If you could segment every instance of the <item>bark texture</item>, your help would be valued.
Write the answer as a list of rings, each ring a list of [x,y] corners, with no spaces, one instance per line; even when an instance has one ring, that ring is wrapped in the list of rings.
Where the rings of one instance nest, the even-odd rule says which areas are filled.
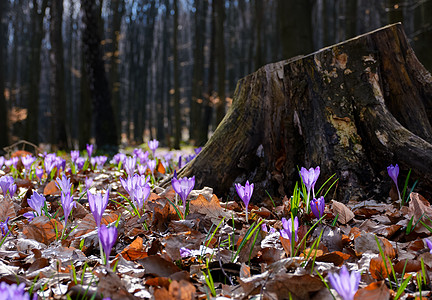
[[[200,154],[179,172],[179,176],[196,176],[197,187],[212,186],[218,195],[234,197],[235,192],[234,183],[255,182],[254,201],[260,201],[265,195],[266,190],[274,195],[291,195],[293,186],[299,179],[297,168],[321,166],[321,174],[316,187],[320,186],[335,172],[339,180],[334,198],[345,202],[353,198],[365,199],[371,197],[379,198],[388,194],[391,181],[386,172],[387,165],[398,163],[401,169],[401,178],[412,167],[412,177],[420,180],[418,187],[427,194],[432,186],[432,77],[417,59],[407,40],[401,24],[394,24],[326,48],[309,55],[267,65],[239,81],[230,110]]]

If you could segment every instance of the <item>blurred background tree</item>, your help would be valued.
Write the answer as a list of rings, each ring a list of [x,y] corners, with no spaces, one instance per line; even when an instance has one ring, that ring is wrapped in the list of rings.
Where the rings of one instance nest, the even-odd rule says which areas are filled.
[[[159,0],[105,0],[87,1],[63,0],[1,0],[0,8],[0,148],[21,139],[36,143],[52,144],[53,148],[82,148],[91,141],[101,144],[139,144],[146,140],[156,138],[165,146],[178,148],[182,141],[202,146],[223,117],[230,104],[237,80],[265,64],[312,52],[319,49],[394,22],[402,22],[408,37],[418,57],[428,70],[432,71],[432,0]],[[101,64],[96,74],[88,68],[88,61],[97,49]],[[89,47],[88,30],[96,32],[101,41]],[[85,4],[92,2],[92,14],[86,16]]]

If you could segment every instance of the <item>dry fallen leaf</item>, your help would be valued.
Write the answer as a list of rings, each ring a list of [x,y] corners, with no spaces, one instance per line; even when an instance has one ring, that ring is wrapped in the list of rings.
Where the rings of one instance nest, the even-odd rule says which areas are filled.
[[[6,196],[8,197],[2,199],[0,202],[0,219],[1,221],[5,221],[8,217],[10,218],[14,218],[16,217],[16,213],[13,202],[11,200],[9,196]]]
[[[345,205],[344,204],[334,200],[331,201],[333,210],[335,216],[338,215],[338,222],[340,222],[342,224],[346,224],[351,221],[354,217],[354,213]]]
[[[210,218],[215,225],[218,225],[220,221],[223,217],[229,218],[230,214],[226,210],[221,207],[219,200],[214,194],[209,202],[204,196],[200,194],[197,199],[190,201],[190,213],[199,213],[205,215]]]
[[[390,299],[390,291],[387,287],[384,281],[380,281],[378,282],[374,282],[370,284],[366,287],[358,290],[354,297],[355,300],[386,300]]]
[[[387,258],[386,265],[384,262],[381,257],[376,257],[371,259],[369,269],[370,272],[372,277],[378,280],[383,280],[388,277],[392,270],[391,269],[392,262]]]
[[[59,237],[63,229],[63,225],[55,219],[50,219],[45,216],[37,216],[28,224],[23,226],[23,233],[27,238],[32,239],[45,244],[48,245]]]
[[[138,259],[141,259],[148,256],[147,253],[144,249],[143,243],[143,239],[141,237],[137,237],[135,240],[120,253],[126,260],[134,261]]]

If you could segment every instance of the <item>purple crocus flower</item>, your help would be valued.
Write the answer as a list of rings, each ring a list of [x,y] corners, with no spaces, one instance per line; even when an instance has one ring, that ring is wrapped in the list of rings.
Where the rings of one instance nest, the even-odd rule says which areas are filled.
[[[13,165],[15,169],[16,167],[17,169],[17,165],[19,161],[19,157],[13,157],[10,159],[5,161],[5,165],[9,167]]]
[[[71,193],[63,193],[62,191],[61,196],[61,206],[62,204],[65,220],[65,224],[64,228],[66,229],[66,226],[68,218],[73,207],[76,207],[76,203],[73,199],[73,197],[69,194]]]
[[[199,148],[195,148],[194,151],[197,156],[200,152],[201,152],[202,148],[203,147],[197,147]]]
[[[76,161],[76,163],[78,170],[81,170],[83,168],[86,161],[86,159],[82,157],[78,157]]]
[[[31,168],[31,165],[35,162],[36,158],[31,155],[28,155],[21,157],[21,160],[23,164],[25,169],[28,170],[32,169]]]
[[[124,168],[128,176],[132,176],[134,174],[136,163],[136,157],[127,157],[124,164]]]
[[[138,173],[141,175],[145,175],[145,173],[147,169],[148,168],[144,165],[140,165],[142,164],[138,165],[137,170],[138,168]]]
[[[102,166],[106,163],[107,159],[107,156],[97,156],[96,159],[97,168],[100,169],[104,167]]]
[[[96,163],[96,158],[95,157],[91,157],[90,159],[90,163],[93,169],[95,167]]]
[[[0,222],[0,229],[3,237],[7,235],[9,233],[9,229],[8,225],[9,217],[7,217],[7,218],[4,222]]]
[[[282,222],[283,228],[280,232],[282,237],[291,241],[293,232],[292,228],[293,222],[294,224],[294,237],[296,242],[298,239],[298,230],[299,224],[297,216],[294,219],[294,223],[290,217],[289,221],[284,218],[282,218]]]
[[[109,266],[109,257],[111,250],[115,243],[117,239],[117,228],[113,226],[114,227],[109,227],[109,228],[104,225],[102,225],[99,229],[98,233],[100,242],[104,251],[106,258],[106,264],[108,268]]]
[[[246,186],[243,186],[238,183],[235,184],[235,187],[238,194],[244,203],[246,212],[246,220],[248,223],[248,207],[251,197],[253,193],[254,188],[254,184],[249,184],[249,181],[247,181],[245,185]]]
[[[333,273],[329,273],[329,281],[333,288],[336,290],[343,300],[352,300],[358,289],[358,286],[362,275],[358,272],[352,271],[350,274],[345,265],[340,270],[339,274]]]
[[[2,191],[4,196],[9,192],[10,196],[11,196],[15,193],[16,189],[16,185],[15,184],[15,189],[13,188],[14,182],[14,180],[12,176],[4,176],[0,178],[0,187]],[[13,190],[13,194],[12,192]]]
[[[195,183],[195,176],[194,176],[190,178],[185,177],[178,179],[173,177],[171,182],[174,190],[180,197],[182,199],[184,210],[184,216],[186,212],[186,200],[188,196],[194,187]]]
[[[41,180],[44,172],[44,170],[39,168],[36,168],[35,172],[38,179]]]
[[[35,191],[34,191],[32,195],[27,201],[30,207],[34,209],[40,217],[42,214],[42,208],[44,207],[45,203],[46,200],[44,196],[39,194]]]
[[[110,162],[117,165],[121,162],[122,163],[124,163],[125,159],[126,159],[126,155],[123,153],[118,153],[114,155],[112,161]]]
[[[85,183],[86,189],[90,189],[93,184],[93,178],[89,177],[86,177],[85,179]]]
[[[399,189],[397,179],[398,179],[399,171],[399,167],[397,163],[394,167],[391,163],[391,165],[387,167],[388,174],[391,178],[392,179],[396,186],[399,198],[400,200],[401,198],[401,197]]]
[[[89,205],[97,225],[97,227],[100,227],[103,214],[107,206],[109,197],[109,190],[107,190],[105,194],[105,195],[102,196],[100,192],[94,195],[88,191],[87,192]]]
[[[133,194],[134,194],[133,198],[136,204],[140,209],[142,208],[144,203],[147,199],[149,197],[151,188],[150,187],[148,184],[143,185],[145,186],[139,186],[141,185],[137,184],[134,190]]]
[[[325,201],[323,196],[322,196],[318,198],[319,199],[314,198],[311,200],[310,205],[312,212],[317,219],[319,219],[323,216],[325,207]]]
[[[58,188],[62,191],[62,193],[70,193],[72,186],[72,185],[69,178],[67,176],[63,175],[61,179],[57,177],[56,179],[56,183],[55,183]]]
[[[306,209],[308,213],[309,211],[309,204],[310,192],[312,189],[313,193],[313,197],[315,197],[314,187],[318,178],[320,174],[320,168],[318,165],[315,169],[311,167],[308,171],[306,168],[302,167],[300,173],[304,184],[305,184],[307,190]]]
[[[123,187],[130,196],[133,197],[133,192],[135,188],[137,180],[137,177],[135,176],[128,176],[126,179],[120,178],[120,181]]]
[[[73,150],[70,152],[71,160],[74,163],[76,163],[76,161],[79,157],[80,156],[80,152],[77,150]]]
[[[18,285],[16,284],[11,284],[9,285],[4,281],[0,283],[0,299],[9,300],[30,300],[30,296],[25,290],[25,283],[22,283]],[[32,298],[37,300],[37,296],[35,293],[36,297]]]
[[[153,154],[153,157],[155,157],[155,152],[158,147],[159,143],[159,141],[155,139],[148,141],[148,145]]]
[[[184,258],[188,257],[192,255],[192,251],[189,249],[185,247],[181,247],[180,250],[180,255],[183,259]]]
[[[49,153],[51,154],[47,154],[44,159],[44,164],[45,170],[47,174],[50,174],[56,165],[56,155],[53,153]]]
[[[429,249],[431,254],[432,254],[432,243],[429,239],[425,239],[425,241]]]
[[[66,160],[60,157],[56,157],[56,165],[59,170],[65,170],[66,166]]]
[[[151,173],[154,173],[154,171],[156,167],[156,160],[149,160],[147,163],[148,168],[150,169]]]
[[[141,164],[145,164],[148,160],[149,156],[149,152],[147,151],[139,153],[138,157]]]
[[[94,149],[94,145],[92,144],[86,144],[86,148],[88,155],[88,157],[91,157]]]

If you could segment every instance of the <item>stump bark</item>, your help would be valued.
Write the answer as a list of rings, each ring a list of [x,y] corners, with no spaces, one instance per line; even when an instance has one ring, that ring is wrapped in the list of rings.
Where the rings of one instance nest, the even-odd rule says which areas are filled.
[[[353,198],[365,199],[372,197],[378,198],[388,195],[392,183],[385,170],[388,165],[398,163],[401,169],[399,184],[403,186],[403,175],[412,167],[412,177],[420,180],[418,187],[427,195],[431,193],[432,181],[432,77],[418,60],[408,42],[400,22],[320,50],[309,55],[266,65],[238,82],[231,108],[209,141],[196,158],[179,172],[179,176],[196,176],[196,188],[207,186],[213,187],[218,196],[234,197],[235,192],[234,183],[244,184],[246,180],[255,183],[255,191],[251,201],[262,201],[266,191],[273,195],[291,195],[295,182],[299,180],[298,168],[321,166],[321,173],[317,187],[335,172],[339,180],[334,198],[345,202]]]

